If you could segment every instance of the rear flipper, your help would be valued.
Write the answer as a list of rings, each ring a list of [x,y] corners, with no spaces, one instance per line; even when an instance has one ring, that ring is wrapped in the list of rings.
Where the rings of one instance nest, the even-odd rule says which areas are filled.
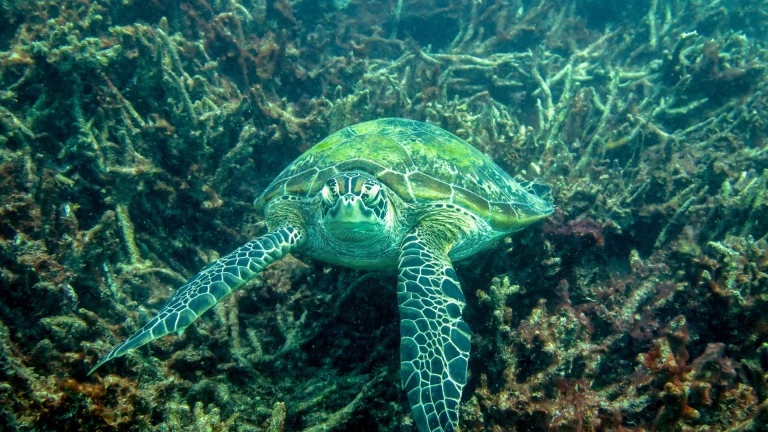
[[[155,317],[121,344],[115,347],[89,371],[89,375],[105,363],[151,341],[173,332],[180,333],[202,314],[235,290],[250,280],[272,262],[281,258],[292,250],[301,241],[301,234],[296,228],[286,227],[264,235],[248,243],[206,267],[177,291]]]

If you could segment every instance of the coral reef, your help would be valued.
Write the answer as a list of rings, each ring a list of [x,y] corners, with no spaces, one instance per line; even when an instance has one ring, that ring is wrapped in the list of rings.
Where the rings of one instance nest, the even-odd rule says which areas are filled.
[[[558,212],[546,221],[457,266],[468,301],[465,317],[475,333],[461,417],[463,431],[570,430],[746,431],[768,429],[768,132],[768,23],[765,0],[611,2],[606,0],[472,0],[344,1],[265,0],[136,2],[104,0],[0,1],[0,425],[9,430],[363,430],[404,431],[413,429],[399,386],[398,327],[393,275],[341,269],[297,257],[273,264],[258,280],[197,321],[182,337],[170,336],[121,358],[88,378],[87,369],[114,344],[142,325],[188,277],[211,261],[262,232],[264,223],[250,203],[281,169],[322,137],[351,123],[389,115],[431,122],[461,136],[519,178],[552,184]]]

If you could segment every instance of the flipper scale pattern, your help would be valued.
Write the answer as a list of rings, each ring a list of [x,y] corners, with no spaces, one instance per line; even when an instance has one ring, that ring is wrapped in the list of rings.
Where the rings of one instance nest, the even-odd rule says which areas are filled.
[[[404,239],[399,262],[398,299],[401,323],[401,379],[411,407],[415,422],[421,432],[449,432],[457,429],[461,394],[467,380],[467,368],[470,349],[471,330],[461,318],[465,301],[456,275],[446,254],[429,248],[423,238],[424,234],[417,229]]]
[[[156,316],[126,340],[115,347],[89,371],[90,375],[103,364],[117,357],[124,355],[129,351],[172,332],[180,333],[206,311],[251,279],[273,261],[281,258],[300,243],[302,237],[300,232],[292,227],[285,227],[264,235],[246,244],[208,266],[177,290]]]

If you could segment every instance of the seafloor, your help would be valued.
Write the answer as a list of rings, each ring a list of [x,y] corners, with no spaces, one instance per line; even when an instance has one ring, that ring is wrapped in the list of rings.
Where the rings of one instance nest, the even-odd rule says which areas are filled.
[[[389,0],[156,0],[3,0],[0,4],[0,421],[2,430],[134,431],[414,431],[399,382],[398,325],[394,274],[364,273],[290,257],[272,266],[251,286],[234,294],[179,337],[168,336],[86,375],[93,362],[147,321],[182,282],[208,263],[264,231],[263,221],[251,202],[286,164],[327,134],[350,123],[391,115],[427,121],[460,135],[518,178],[552,184],[557,210],[551,218],[456,266],[469,302],[464,315],[475,333],[461,413],[462,431],[743,431],[768,429],[768,76],[768,2],[763,0]]]

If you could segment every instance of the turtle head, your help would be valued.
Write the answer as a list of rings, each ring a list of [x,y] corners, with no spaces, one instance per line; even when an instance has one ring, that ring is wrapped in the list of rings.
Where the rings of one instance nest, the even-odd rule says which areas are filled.
[[[349,172],[337,175],[329,179],[325,184],[321,193],[323,223],[330,234],[343,241],[362,241],[379,235],[386,229],[390,209],[384,186],[376,179],[368,174],[356,172]]]

